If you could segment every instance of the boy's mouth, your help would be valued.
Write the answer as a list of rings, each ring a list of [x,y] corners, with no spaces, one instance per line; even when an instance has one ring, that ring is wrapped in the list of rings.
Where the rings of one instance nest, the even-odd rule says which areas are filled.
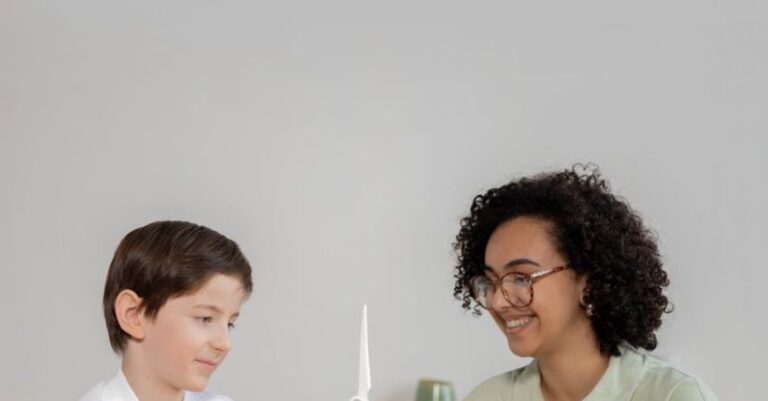
[[[201,366],[203,370],[209,373],[213,372],[216,368],[218,366],[219,362],[214,361],[210,360],[206,360],[196,359],[195,362],[196,362]]]

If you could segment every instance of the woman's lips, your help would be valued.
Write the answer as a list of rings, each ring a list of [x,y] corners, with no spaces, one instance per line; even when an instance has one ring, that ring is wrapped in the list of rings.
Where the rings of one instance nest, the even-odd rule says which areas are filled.
[[[505,320],[506,326],[506,333],[509,335],[513,335],[517,334],[521,332],[531,324],[535,318],[535,316],[523,316],[515,319]]]

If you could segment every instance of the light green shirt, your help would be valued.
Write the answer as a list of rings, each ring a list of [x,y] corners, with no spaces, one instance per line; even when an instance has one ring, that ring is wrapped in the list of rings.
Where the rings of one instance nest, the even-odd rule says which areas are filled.
[[[640,353],[628,348],[621,348],[621,356],[611,357],[607,370],[584,401],[717,401],[716,396],[707,386],[696,378],[681,371],[656,358]],[[467,396],[463,401],[544,401],[540,389],[540,376],[538,364],[535,359],[529,365],[494,377],[482,383]]]

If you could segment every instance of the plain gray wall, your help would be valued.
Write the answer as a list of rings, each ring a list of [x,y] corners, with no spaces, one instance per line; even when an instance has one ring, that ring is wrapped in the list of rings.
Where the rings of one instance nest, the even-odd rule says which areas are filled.
[[[705,379],[724,401],[763,400],[763,383],[768,373],[766,272],[768,81],[768,4],[763,0],[603,2],[435,1],[20,1],[2,0],[0,6],[0,250],[2,257],[0,348],[0,387],[3,400],[75,399],[95,382],[113,374],[118,360],[110,351],[99,307],[103,281],[114,247],[128,230],[157,219],[184,219],[208,225],[237,240],[255,267],[255,290],[234,333],[235,350],[213,379],[212,387],[239,400],[347,400],[356,389],[360,307],[369,303],[374,401],[412,400],[420,376],[453,380],[460,397],[485,378],[526,363],[510,354],[503,337],[488,318],[472,319],[453,298],[451,242],[474,194],[523,174],[592,160],[659,234],[676,310],[664,320],[657,354]]]

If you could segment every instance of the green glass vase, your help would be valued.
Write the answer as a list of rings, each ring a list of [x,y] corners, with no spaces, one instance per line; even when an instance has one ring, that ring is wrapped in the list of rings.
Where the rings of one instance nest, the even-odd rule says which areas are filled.
[[[455,391],[451,382],[429,379],[421,379],[418,383],[416,397],[416,401],[456,401]]]

